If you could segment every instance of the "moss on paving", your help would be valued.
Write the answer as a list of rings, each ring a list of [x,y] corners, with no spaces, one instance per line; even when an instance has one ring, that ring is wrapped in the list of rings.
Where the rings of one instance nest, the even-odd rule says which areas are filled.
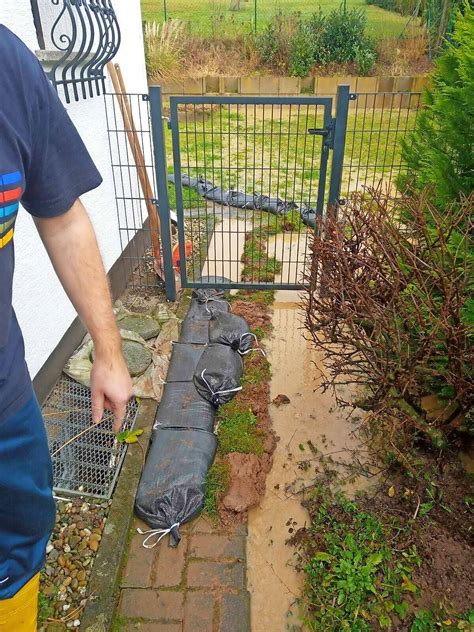
[[[204,508],[204,511],[213,522],[218,522],[219,517],[218,508],[220,500],[223,498],[228,490],[230,481],[230,466],[218,455],[215,460],[208,473],[206,478]]]
[[[281,263],[274,257],[269,257],[267,253],[267,236],[263,231],[264,227],[260,227],[258,233],[250,232],[247,235],[241,260],[244,265],[242,272],[242,280],[250,282],[272,282],[276,274],[280,273],[282,268]]]
[[[249,303],[261,303],[268,306],[272,305],[275,299],[275,290],[264,290],[256,291],[240,290],[235,294],[230,296],[229,300],[231,303],[233,302],[242,300]]]

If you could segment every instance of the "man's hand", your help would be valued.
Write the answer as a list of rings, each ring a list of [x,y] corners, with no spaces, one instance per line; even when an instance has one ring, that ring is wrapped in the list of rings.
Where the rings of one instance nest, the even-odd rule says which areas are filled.
[[[68,212],[53,218],[36,218],[35,222],[62,285],[90,333],[95,345],[95,358],[91,376],[93,420],[97,424],[102,418],[105,407],[112,411],[115,418],[114,431],[120,430],[126,410],[126,405],[132,394],[131,379],[121,349],[121,339],[115,320],[108,283],[92,226],[88,216],[81,202],[78,199]]]
[[[129,400],[132,395],[132,383],[127,366],[120,351],[111,357],[104,356],[96,353],[91,375],[92,403],[93,423],[99,423],[103,416],[104,408],[110,409],[114,416],[114,432],[119,432],[122,426],[126,411],[126,407]]]

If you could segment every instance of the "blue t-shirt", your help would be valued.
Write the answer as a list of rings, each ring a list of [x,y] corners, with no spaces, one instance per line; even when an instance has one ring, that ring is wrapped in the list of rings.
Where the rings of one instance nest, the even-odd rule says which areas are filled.
[[[51,218],[67,212],[79,196],[100,185],[102,180],[74,126],[36,58],[22,42],[5,27],[0,24],[0,422],[16,412],[31,399],[32,387],[25,361],[23,340],[12,305],[12,285],[14,266],[14,228],[20,202],[29,213],[40,218]]]

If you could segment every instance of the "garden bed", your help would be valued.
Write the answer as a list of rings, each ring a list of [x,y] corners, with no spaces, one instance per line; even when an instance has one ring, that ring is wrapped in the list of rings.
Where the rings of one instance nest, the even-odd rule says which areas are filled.
[[[409,473],[396,465],[389,466],[375,492],[360,494],[353,501],[335,491],[339,482],[319,473],[318,483],[304,503],[310,517],[309,524],[290,535],[289,544],[296,547],[299,568],[306,578],[302,601],[302,619],[314,630],[328,631],[385,629],[400,632],[423,632],[433,630],[472,630],[474,625],[474,573],[473,568],[474,540],[471,528],[474,510],[472,485],[453,453],[441,459],[420,454],[414,454],[422,464],[415,473]]]

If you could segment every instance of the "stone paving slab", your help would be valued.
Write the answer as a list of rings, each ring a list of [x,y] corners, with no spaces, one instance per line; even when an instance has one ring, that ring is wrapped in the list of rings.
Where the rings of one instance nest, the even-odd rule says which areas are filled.
[[[166,539],[152,549],[142,547],[143,537],[137,533],[136,528],[147,529],[137,518],[132,521],[127,559],[120,581],[120,597],[115,628],[127,632],[250,632],[250,601],[246,586],[246,525],[240,525],[231,531],[216,527],[206,518],[202,517],[182,527],[182,540],[177,548],[170,548]]]

